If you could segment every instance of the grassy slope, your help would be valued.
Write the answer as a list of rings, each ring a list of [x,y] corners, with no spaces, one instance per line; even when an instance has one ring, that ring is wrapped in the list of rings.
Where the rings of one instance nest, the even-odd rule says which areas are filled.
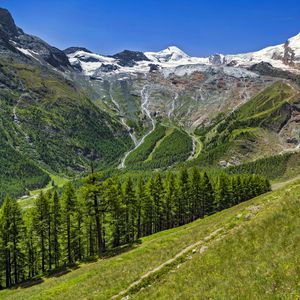
[[[53,174],[49,173],[49,176],[51,180],[47,185],[42,188],[33,190],[30,191],[28,196],[23,196],[22,198],[18,199],[19,204],[22,209],[26,209],[32,207],[37,196],[42,192],[44,193],[53,188],[53,185],[58,188],[62,188],[69,180],[68,178]]]
[[[159,281],[136,295],[135,299],[146,299],[150,296],[154,299],[275,299],[297,299],[300,295],[300,256],[299,231],[300,221],[299,198],[300,186],[299,182],[283,191],[273,193],[263,197],[263,203],[257,206],[258,212],[257,216],[248,222],[243,224],[230,234],[210,245],[202,254],[198,252],[178,269],[168,274]]]
[[[129,251],[114,257],[104,259],[94,263],[84,264],[77,269],[59,277],[45,278],[43,282],[29,288],[19,288],[0,292],[0,298],[15,299],[108,299],[126,288],[140,277],[173,257],[187,247],[196,243],[203,241],[201,248],[195,246],[196,254],[190,251],[170,266],[157,273],[155,282],[153,277],[142,283],[139,287],[146,286],[144,290],[134,295],[133,298],[156,299],[187,299],[216,298],[220,299],[241,295],[243,299],[259,298],[263,295],[270,298],[295,294],[298,289],[300,253],[298,238],[298,232],[300,224],[299,213],[299,205],[300,181],[280,190],[269,193],[224,211],[178,228],[162,232],[142,239],[142,243]],[[219,230],[217,236],[211,234]]]

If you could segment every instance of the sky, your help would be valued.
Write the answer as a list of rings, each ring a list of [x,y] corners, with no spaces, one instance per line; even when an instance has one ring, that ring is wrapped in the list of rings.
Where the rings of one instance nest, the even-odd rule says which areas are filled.
[[[209,0],[104,0],[0,0],[0,6],[8,9],[12,14],[17,25],[27,33],[38,36],[52,45],[62,49],[72,46],[81,46],[101,54],[114,54],[125,49],[144,51],[158,51],[174,45],[193,56],[204,56],[216,53],[233,54],[258,50],[264,47],[281,43],[300,32],[300,0],[231,0],[216,1]]]

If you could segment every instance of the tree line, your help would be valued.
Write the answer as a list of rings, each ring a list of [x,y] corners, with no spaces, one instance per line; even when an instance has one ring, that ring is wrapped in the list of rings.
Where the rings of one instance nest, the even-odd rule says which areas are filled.
[[[269,181],[262,177],[255,175],[237,175],[231,176],[224,174],[211,179],[206,173],[195,168],[190,170],[183,169],[177,173],[169,173],[163,176],[159,172],[147,179],[140,177],[134,180],[130,177],[122,178],[105,178],[99,173],[93,173],[84,179],[83,185],[75,189],[71,182],[59,193],[55,189],[39,195],[32,208],[22,211],[17,201],[6,196],[0,212],[0,288],[7,288],[20,283],[58,270],[82,261],[95,258],[112,249],[118,249],[131,244],[143,237],[160,231],[182,225],[205,216],[230,207],[270,190]]]

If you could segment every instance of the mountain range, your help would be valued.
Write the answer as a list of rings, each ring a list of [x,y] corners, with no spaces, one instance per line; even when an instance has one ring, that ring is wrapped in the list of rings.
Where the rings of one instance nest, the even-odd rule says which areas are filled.
[[[0,191],[19,195],[30,189],[40,187],[49,181],[51,174],[62,174],[66,176],[73,176],[87,172],[92,164],[98,169],[155,169],[168,168],[178,165],[223,166],[234,165],[283,152],[297,150],[300,143],[300,100],[299,96],[300,70],[300,33],[281,44],[250,53],[228,55],[216,54],[205,57],[191,57],[175,46],[156,52],[143,52],[126,50],[111,56],[96,54],[83,47],[71,47],[62,51],[37,37],[27,34],[16,25],[9,11],[0,8],[0,128],[1,160]]]

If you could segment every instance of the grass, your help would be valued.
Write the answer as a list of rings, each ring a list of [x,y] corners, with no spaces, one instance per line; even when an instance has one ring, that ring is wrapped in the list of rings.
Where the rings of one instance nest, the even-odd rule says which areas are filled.
[[[65,177],[59,175],[48,173],[51,179],[47,185],[43,188],[33,190],[29,192],[29,196],[27,197],[22,197],[18,199],[19,205],[20,205],[22,209],[26,209],[32,207],[33,203],[36,198],[41,192],[45,192],[52,188],[55,186],[59,188],[63,187],[68,181],[69,183],[69,179]]]
[[[142,239],[142,243],[134,246],[126,252],[117,256],[100,260],[94,263],[82,264],[78,269],[61,276],[43,278],[43,282],[28,288],[22,288],[0,291],[0,299],[108,299],[125,289],[144,274],[162,264],[173,257],[185,248],[202,240],[220,228],[225,235],[207,242],[207,252],[194,254],[190,260],[191,254],[180,258],[176,263],[162,270],[146,281],[142,291],[130,297],[149,299],[200,299],[204,298],[221,299],[240,295],[242,299],[257,299],[257,296],[266,295],[273,299],[277,295],[296,295],[297,291],[300,273],[298,269],[300,256],[298,228],[300,224],[299,211],[299,205],[300,181],[283,189],[266,194],[216,214],[175,229],[164,231]]]
[[[300,225],[299,211],[299,202],[300,182],[286,189],[261,197],[262,203],[255,203],[259,210],[257,216],[247,222],[241,223],[235,232],[226,236],[207,248],[203,254],[197,253],[189,260],[176,269],[162,277],[158,281],[137,294],[133,299],[183,299],[299,299],[300,293],[300,247],[298,230]]]

